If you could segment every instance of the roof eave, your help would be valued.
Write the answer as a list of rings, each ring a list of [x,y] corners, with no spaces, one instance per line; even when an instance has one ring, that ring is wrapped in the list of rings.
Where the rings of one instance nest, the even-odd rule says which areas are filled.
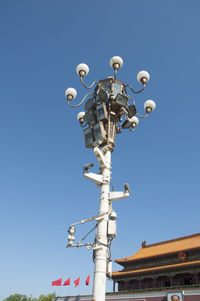
[[[127,263],[139,261],[142,261],[143,259],[152,258],[157,257],[155,258],[161,257],[167,255],[174,254],[185,251],[184,252],[193,250],[200,249],[200,247],[197,247],[195,248],[181,249],[177,251],[164,253],[162,254],[150,256],[140,257],[142,258],[130,259],[115,259],[114,261],[119,264],[123,266],[123,262],[125,264]]]

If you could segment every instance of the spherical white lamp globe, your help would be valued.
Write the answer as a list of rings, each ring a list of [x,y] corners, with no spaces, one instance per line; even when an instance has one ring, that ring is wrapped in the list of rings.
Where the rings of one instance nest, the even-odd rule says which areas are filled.
[[[118,69],[122,67],[123,65],[123,60],[122,58],[118,56],[115,56],[111,58],[110,63],[111,68]]]
[[[82,76],[82,77],[87,75],[89,73],[89,69],[88,65],[84,64],[86,63],[82,63],[80,64],[76,67],[76,71],[78,75]]]
[[[137,79],[139,83],[146,84],[148,82],[150,78],[150,74],[146,71],[140,71],[137,75]]]
[[[136,116],[132,116],[134,117],[130,118],[130,120],[133,124],[133,127],[135,127],[139,124],[139,120]]]
[[[82,118],[83,120],[85,116],[85,112],[79,112],[77,116],[77,120],[80,121]]]
[[[69,101],[75,98],[76,98],[77,94],[77,93],[76,89],[72,88],[68,88],[67,90],[66,88],[65,95],[66,97]]]
[[[152,100],[149,100],[145,101],[144,105],[144,109],[145,109],[147,114],[148,114],[153,111],[154,111],[156,107],[156,103]]]

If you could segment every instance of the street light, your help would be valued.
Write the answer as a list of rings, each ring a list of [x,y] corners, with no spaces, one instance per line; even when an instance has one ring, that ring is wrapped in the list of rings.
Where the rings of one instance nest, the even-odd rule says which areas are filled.
[[[88,171],[93,165],[92,163],[84,167],[84,176],[88,179],[96,183],[97,187],[101,187],[98,215],[71,225],[69,229],[68,243],[67,247],[76,247],[85,246],[94,250],[94,259],[95,263],[93,289],[93,300],[100,301],[105,300],[106,282],[106,276],[111,277],[112,272],[109,248],[110,250],[112,239],[116,236],[116,214],[112,208],[112,202],[121,199],[128,197],[130,193],[129,184],[124,184],[124,192],[114,191],[110,191],[111,167],[111,154],[114,148],[116,134],[121,133],[121,129],[128,129],[133,132],[138,124],[140,118],[146,118],[155,109],[156,105],[153,100],[148,100],[144,103],[145,115],[141,115],[137,112],[135,101],[131,96],[127,94],[127,88],[135,94],[142,92],[151,77],[147,71],[140,71],[137,75],[137,80],[143,86],[137,92],[130,84],[126,84],[117,79],[117,72],[123,65],[122,57],[115,56],[110,59],[110,65],[114,70],[114,76],[109,77],[98,81],[94,81],[90,86],[86,85],[83,79],[89,72],[89,68],[86,64],[82,63],[77,66],[76,71],[84,87],[88,89],[94,88],[93,92],[86,94],[80,103],[76,104],[71,103],[77,94],[76,90],[72,88],[68,88],[65,93],[69,107],[78,107],[87,99],[85,103],[85,112],[80,112],[77,117],[80,123],[81,127],[85,127],[83,131],[86,148],[92,148],[100,165],[100,173],[96,174]],[[95,220],[97,223],[95,227],[76,244],[73,243],[75,239],[74,235],[75,231],[74,226]],[[95,228],[96,230],[96,235],[94,243],[81,243]]]

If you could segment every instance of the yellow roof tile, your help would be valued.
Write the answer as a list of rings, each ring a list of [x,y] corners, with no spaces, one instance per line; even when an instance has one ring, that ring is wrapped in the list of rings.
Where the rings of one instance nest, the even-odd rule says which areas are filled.
[[[163,255],[176,252],[184,251],[197,248],[200,248],[200,233],[196,234],[179,238],[162,242],[145,246],[141,248],[138,252],[129,257],[114,260],[116,261],[114,262],[120,263],[124,263],[128,261],[133,261],[145,258]]]

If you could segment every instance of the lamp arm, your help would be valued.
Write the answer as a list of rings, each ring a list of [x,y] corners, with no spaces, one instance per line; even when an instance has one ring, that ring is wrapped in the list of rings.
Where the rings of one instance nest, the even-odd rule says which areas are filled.
[[[83,81],[83,76],[80,76],[80,80],[84,87],[88,89],[91,89],[96,82],[97,84],[97,81],[95,81],[89,86],[86,85]]]
[[[114,71],[114,78],[113,82],[115,82],[116,81],[117,73],[118,70],[116,68]]]
[[[89,95],[93,95],[93,93],[87,93],[79,104],[75,105],[73,105],[69,102],[71,101],[68,101],[68,105],[72,107],[77,107],[81,105],[87,97]]]
[[[132,100],[132,101],[135,106],[135,100],[133,98],[128,95],[127,98],[128,96],[128,100]]]
[[[139,115],[141,114],[136,113],[137,116],[141,118],[147,118],[149,114],[143,115]]]
[[[144,84],[142,89],[141,89],[137,91],[134,90],[130,84],[128,84],[124,87],[129,87],[133,93],[137,94],[143,91],[146,85]]]

